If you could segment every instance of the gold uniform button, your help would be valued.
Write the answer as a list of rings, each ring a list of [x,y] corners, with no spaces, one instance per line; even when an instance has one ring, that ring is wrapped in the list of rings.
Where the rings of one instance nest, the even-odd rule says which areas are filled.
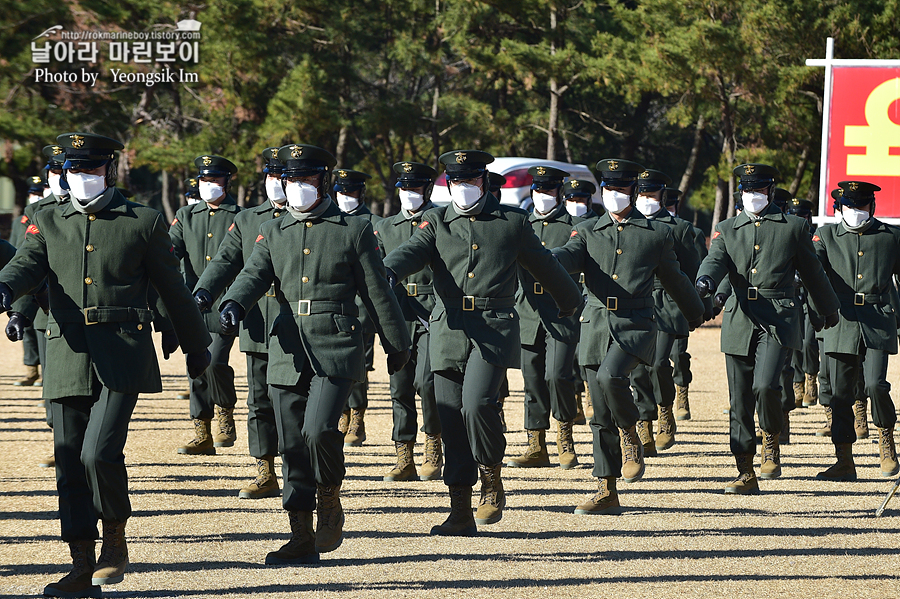
[[[94,247],[92,244],[88,244],[86,247],[86,251],[90,252],[94,251]]]
[[[301,279],[302,282],[305,283],[309,282],[309,281],[308,277],[304,276]]]
[[[862,274],[858,274],[857,277],[859,279],[863,279],[863,275]]]
[[[208,233],[208,238],[212,238],[213,237],[213,233]]]
[[[411,222],[412,227],[413,226],[417,226],[418,222],[414,220],[414,221]]]
[[[139,323],[136,328],[137,328],[138,331],[141,331],[143,329],[143,325]]]
[[[467,276],[471,279],[472,278],[475,276],[473,272],[469,272]]]
[[[214,210],[210,210],[209,215],[211,216],[215,215],[216,212]]]
[[[543,226],[548,226],[548,223],[547,222],[543,222],[542,225]]]
[[[478,250],[478,247],[480,247],[476,244],[472,244],[472,249],[474,250]]]
[[[211,261],[211,256],[206,255],[208,256],[206,256],[206,261]]]
[[[754,223],[756,227],[759,227],[761,223],[760,222],[756,222]]]
[[[584,317],[582,315],[580,318],[579,316],[579,321],[582,322],[584,321]]]
[[[759,248],[761,247],[757,244],[758,245],[754,245],[754,249],[757,250],[761,249]]]
[[[47,330],[46,332],[46,336],[49,337],[50,337],[51,333],[50,330]]]
[[[754,269],[751,269],[751,273],[754,274],[758,273],[756,268],[752,268]]]
[[[542,246],[546,246],[546,242],[542,242],[544,241],[540,242],[542,243]]]
[[[277,212],[274,213],[274,217],[278,217],[280,216],[280,212],[275,211]]]
[[[623,231],[624,227],[620,225],[617,228],[618,231]]]
[[[94,214],[89,214],[88,216],[88,220],[91,221],[92,221],[96,220],[96,215]]]
[[[623,253],[622,249],[617,249],[616,252],[617,254],[621,255]]]
[[[306,248],[303,249],[303,254],[308,255],[310,254],[310,249]]]
[[[475,218],[474,216],[469,218],[470,221],[473,222],[476,220],[476,216]]]
[[[617,280],[618,279],[618,275],[617,274],[613,274],[612,277],[613,280]]]
[[[91,283],[93,282],[91,277],[86,277],[84,280],[85,284],[89,285],[93,284]]]
[[[314,225],[310,222],[307,222],[306,225],[307,228],[309,228],[313,226]]]
[[[859,256],[863,256],[864,254],[864,252],[863,251],[859,251],[858,254]]]
[[[351,331],[355,331],[355,327],[356,329],[355,325],[351,325]]]

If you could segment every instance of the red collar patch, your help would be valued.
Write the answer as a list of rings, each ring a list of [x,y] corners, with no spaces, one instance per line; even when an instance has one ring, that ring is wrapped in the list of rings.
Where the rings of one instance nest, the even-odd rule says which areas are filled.
[[[256,239],[257,244],[260,241],[264,239],[264,236],[261,234],[260,233]]]
[[[417,227],[420,229],[424,229],[429,223],[428,221],[424,221]]]
[[[820,237],[818,235],[814,235],[812,238],[812,241],[816,242],[820,241]]]
[[[29,219],[28,219],[27,215],[22,215],[20,222],[22,224],[23,224],[27,223]]]
[[[578,234],[577,230],[572,230],[571,235],[570,233],[570,238],[578,235]]]
[[[178,219],[176,218],[174,218],[170,226],[174,226],[178,221]]]
[[[38,227],[33,224],[32,224],[28,226],[26,230],[26,234],[35,234],[39,233],[39,231]]]
[[[235,225],[235,223],[232,223],[228,229],[228,231],[232,231],[234,229]]]
[[[714,239],[718,238],[721,234],[719,231],[715,231],[712,237],[712,239]]]

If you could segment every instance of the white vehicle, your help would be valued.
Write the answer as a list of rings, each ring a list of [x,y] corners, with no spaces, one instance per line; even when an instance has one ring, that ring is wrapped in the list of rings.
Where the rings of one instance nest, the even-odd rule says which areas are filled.
[[[600,188],[595,177],[586,165],[534,158],[516,157],[497,157],[491,164],[487,165],[488,171],[502,175],[507,179],[501,190],[501,203],[529,209],[531,204],[530,191],[533,177],[527,173],[530,167],[541,165],[554,167],[568,172],[572,176],[565,180],[573,179],[588,180],[595,184],[597,190],[593,197],[593,202],[599,205],[601,201],[600,194]],[[442,205],[449,203],[451,199],[447,185],[446,174],[442,173],[436,180],[431,199],[435,204]]]

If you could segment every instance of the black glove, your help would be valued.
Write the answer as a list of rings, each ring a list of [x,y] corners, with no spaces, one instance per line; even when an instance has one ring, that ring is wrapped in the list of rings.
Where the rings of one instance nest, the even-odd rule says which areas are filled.
[[[39,306],[45,314],[49,314],[50,307],[49,302],[49,287],[46,281],[45,281],[41,288],[36,292],[32,295],[35,299]]]
[[[703,319],[705,323],[706,322],[714,319],[717,314],[714,309],[715,308],[710,308],[712,309],[705,310],[703,315]]]
[[[396,274],[390,268],[386,268],[386,278],[389,284],[389,287],[392,289],[397,286],[398,282],[398,278]]]
[[[713,317],[714,318],[718,316],[722,311],[722,308],[718,307],[714,307],[712,311]]]
[[[827,329],[831,328],[837,325],[839,321],[839,315],[837,311],[836,311],[824,317],[824,328]]]
[[[31,326],[31,324],[28,319],[22,314],[18,312],[9,312],[9,321],[5,330],[7,338],[11,341],[20,341],[23,339],[26,327]]]
[[[201,312],[209,310],[214,298],[211,295],[207,290],[203,289],[198,289],[194,296],[195,301],[198,308]]]
[[[11,289],[8,285],[4,283],[0,283],[0,313],[6,312],[11,310],[12,306],[13,298],[13,293]]]
[[[712,294],[715,290],[716,285],[713,279],[707,275],[701,275],[697,280],[695,284],[695,288],[700,296],[701,300]]]
[[[693,331],[704,323],[704,319],[702,315],[701,316],[697,318],[694,320],[688,322],[690,332],[691,331]]]
[[[724,293],[718,293],[714,295],[713,301],[714,307],[721,309],[725,307],[724,306],[727,301],[728,295]]]
[[[794,287],[799,289],[802,285],[802,281],[800,275],[798,271],[795,271],[794,280]]]
[[[191,379],[195,379],[205,372],[211,361],[211,353],[207,350],[187,354],[186,359],[188,374]]]
[[[387,355],[387,366],[388,374],[391,375],[399,371],[406,365],[410,358],[410,350],[407,349],[396,352]]]
[[[224,335],[233,336],[237,335],[240,321],[244,319],[244,311],[240,304],[232,300],[226,302],[221,311],[219,321]]]
[[[162,338],[161,343],[164,359],[168,360],[169,356],[177,350],[179,346],[179,340],[174,330],[162,331]]]

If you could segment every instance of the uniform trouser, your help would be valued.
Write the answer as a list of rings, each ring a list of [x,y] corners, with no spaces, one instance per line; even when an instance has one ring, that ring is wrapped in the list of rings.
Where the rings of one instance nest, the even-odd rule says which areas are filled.
[[[94,377],[91,395],[69,397],[51,400],[54,424],[54,447],[62,538],[67,542],[96,539],[98,535],[97,524],[98,518],[123,521],[131,516],[124,451],[130,420],[139,395],[114,392],[105,387]]]
[[[645,421],[657,420],[658,414],[658,406],[668,407],[674,405],[675,393],[672,364],[670,358],[676,339],[674,335],[659,331],[656,335],[656,349],[655,358],[651,367],[644,364],[638,364],[631,373],[631,382],[634,392],[635,401],[639,414],[639,419]]]
[[[749,356],[726,354],[726,367],[730,399],[730,444],[733,455],[752,454],[756,452],[754,411],[758,409],[761,430],[772,434],[780,433],[783,427],[782,388],[785,361],[789,350],[780,345],[772,335],[757,329],[752,333]]]
[[[477,349],[471,349],[464,371],[444,370],[435,372],[435,390],[437,406],[441,424],[445,449],[444,483],[449,486],[474,486],[478,478],[477,464],[492,466],[502,463],[506,447],[506,440],[502,430],[498,397],[501,385],[506,373],[506,367],[487,363]]]
[[[46,377],[47,368],[46,351],[47,344],[46,335],[46,330],[40,329],[35,329],[36,341],[42,372],[42,377]],[[52,430],[53,424],[52,411],[51,402],[45,400],[44,404],[47,424]]]
[[[413,342],[411,358],[403,368],[390,377],[393,422],[392,441],[406,443],[415,442],[417,433],[416,393],[421,399],[423,423],[422,431],[429,435],[440,435],[442,431],[436,403],[434,385],[434,374],[431,370],[429,350],[429,332],[417,324]]]
[[[573,374],[576,393],[582,394],[585,382],[584,377],[584,370],[580,365],[578,361],[578,348],[579,346],[576,342],[573,360]]]
[[[670,354],[670,358],[673,364],[673,380],[674,384],[680,387],[688,387],[692,380],[692,375],[690,367],[691,356],[688,352],[688,337],[676,338],[673,344]]]
[[[824,341],[820,339],[816,339],[820,356],[821,356],[820,366],[818,374],[818,389],[819,393],[818,398],[819,403],[824,406],[830,407],[832,394],[830,374],[830,361],[824,352]]]
[[[630,374],[641,361],[635,356],[628,353],[616,344],[612,343],[598,365],[587,365],[587,381],[590,389],[593,413],[590,423],[593,435],[594,477],[619,477],[621,473],[621,464],[622,458],[618,428],[629,428],[635,425],[639,418],[630,387]]]
[[[40,359],[36,330],[31,326],[24,328],[24,335],[22,340],[23,354],[23,363],[27,366],[35,366],[43,363]]]
[[[807,318],[804,318],[804,330],[803,347],[799,350],[792,351],[792,365],[794,369],[793,382],[798,383],[805,382],[805,375],[810,374],[816,374],[819,370],[819,345],[815,337],[815,331]]]
[[[856,439],[854,424],[853,404],[857,396],[858,382],[862,379],[866,395],[870,398],[873,423],[880,428],[894,428],[897,418],[893,402],[890,395],[891,384],[886,380],[888,361],[888,355],[885,351],[862,347],[857,354],[836,353],[827,355],[826,359],[829,363],[832,395],[831,402],[833,420],[832,429],[832,443],[853,443]]]
[[[792,365],[792,356],[793,350],[788,349],[785,356],[785,361],[782,372],[781,391],[781,398],[782,412],[790,412],[797,408],[792,386],[796,371]]]
[[[375,334],[370,334],[363,337],[365,353],[366,369],[366,381],[354,382],[347,403],[347,409],[364,410],[368,408],[368,372],[373,370],[374,360],[374,350]]]
[[[577,412],[577,403],[575,395],[574,356],[577,347],[575,343],[566,343],[554,338],[543,326],[539,324],[537,344],[521,346],[521,367],[524,384],[525,401],[524,406],[524,425],[526,430],[546,430],[550,428],[550,415],[560,422],[569,422],[575,419]]]
[[[269,385],[269,393],[274,405],[278,439],[282,457],[283,497],[283,508],[289,511],[314,511],[316,504],[316,484],[331,486],[342,483],[345,473],[343,446],[343,436],[338,429],[338,421],[345,405],[353,383],[351,379],[317,376],[307,360],[302,369],[298,384],[291,386]]]
[[[270,397],[267,379],[268,353],[246,352],[248,380],[248,419],[247,424],[249,449],[251,457],[258,458],[277,455],[278,451],[278,438],[274,406]]]
[[[211,363],[204,373],[198,377],[190,380],[190,414],[193,419],[210,420],[214,417],[214,405],[230,409],[235,407],[237,399],[234,383],[234,371],[228,364],[230,351],[235,341],[235,336],[230,336],[214,333],[210,333],[212,340],[209,350],[211,354]]]

